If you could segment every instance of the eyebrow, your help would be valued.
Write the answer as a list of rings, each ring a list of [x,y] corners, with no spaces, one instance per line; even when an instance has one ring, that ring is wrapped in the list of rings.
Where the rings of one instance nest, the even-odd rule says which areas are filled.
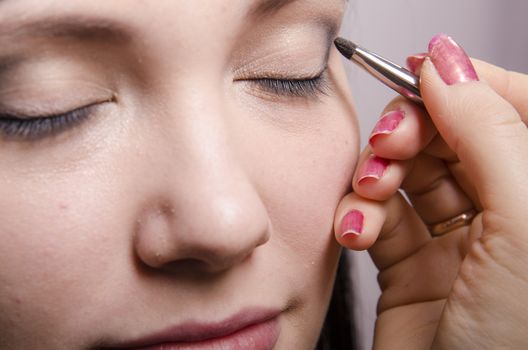
[[[98,17],[94,18],[82,16],[57,17],[51,16],[25,23],[0,23],[0,39],[5,38],[12,42],[13,38],[28,37],[34,39],[46,37],[71,39],[85,41],[100,41],[124,44],[132,40],[131,29],[122,23]],[[0,0],[0,6],[5,0]]]
[[[131,42],[133,37],[133,33],[132,29],[122,23],[102,18],[81,16],[76,16],[60,17],[52,16],[43,18],[36,21],[0,23],[0,45],[10,45],[15,46],[24,39],[34,40],[38,40],[43,38],[62,39],[74,42],[78,42],[114,44],[116,46],[125,46]],[[24,53],[18,53],[5,56],[0,56],[0,74],[10,69],[29,57]],[[3,3],[9,0],[0,0],[0,9]]]
[[[263,0],[257,4],[251,12],[256,16],[261,16],[265,15],[272,14],[280,10],[284,7],[299,0]],[[343,2],[348,2],[348,0],[343,0]]]
[[[271,16],[278,12],[286,6],[291,4],[303,0],[260,0],[256,5],[251,8],[249,12],[250,18],[258,19],[261,18]],[[323,16],[319,21],[326,26],[331,36],[335,35],[337,33],[338,29],[337,25],[334,20],[330,18],[326,18]],[[343,4],[348,2],[348,0],[341,0]]]
[[[287,5],[298,0],[265,0],[260,2],[255,6],[251,12],[255,17],[258,17],[268,15],[274,13],[278,11]]]

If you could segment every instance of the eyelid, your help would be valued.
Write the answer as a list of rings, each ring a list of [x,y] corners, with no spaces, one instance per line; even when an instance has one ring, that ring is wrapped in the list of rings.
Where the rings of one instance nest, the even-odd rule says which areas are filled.
[[[0,90],[0,115],[21,119],[40,118],[61,114],[79,108],[79,106],[87,106],[93,104],[117,101],[118,93],[95,82],[76,79],[44,79],[37,82],[27,82],[20,84],[5,82],[6,87]]]
[[[326,60],[325,65],[320,69],[311,73],[287,72],[274,72],[270,71],[266,72],[248,71],[239,71],[239,77],[234,79],[233,81],[246,81],[264,79],[289,80],[293,80],[298,81],[314,79],[319,77],[323,74],[328,70],[328,65]]]
[[[258,97],[274,101],[284,100],[288,101],[293,98],[297,98],[317,100],[323,95],[328,95],[331,90],[331,85],[329,81],[327,69],[315,76],[305,77],[296,77],[292,78],[286,77],[262,77],[247,79],[246,81],[250,83],[254,87],[251,92],[256,92]]]
[[[105,101],[93,103],[65,112],[52,115],[38,116],[15,116],[6,114],[0,112],[0,139],[19,141],[34,141],[43,139],[49,136],[56,135],[69,130],[81,124],[91,117],[95,113],[97,108],[104,104],[108,103],[113,101]]]
[[[65,109],[56,112],[54,111],[42,111],[23,112],[16,110],[12,108],[6,108],[0,104],[0,118],[3,119],[26,120],[52,118],[67,114],[81,109],[85,109],[90,108],[103,104],[113,102],[117,102],[117,97],[115,94],[110,97],[96,100],[91,102],[80,104],[79,103],[80,107],[65,108]]]

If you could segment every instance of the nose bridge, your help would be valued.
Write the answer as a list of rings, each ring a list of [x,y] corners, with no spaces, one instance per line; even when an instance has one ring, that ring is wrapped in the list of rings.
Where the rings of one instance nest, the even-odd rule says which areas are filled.
[[[237,158],[236,145],[230,136],[233,132],[230,121],[236,112],[230,109],[228,102],[222,98],[222,87],[217,84],[206,79],[195,78],[184,83],[184,87],[178,89],[173,98],[167,98],[173,102],[173,106],[169,107],[168,124],[166,134],[167,159],[172,182],[178,178],[184,181],[196,191],[220,194],[219,191],[231,191],[248,180],[240,162]],[[188,187],[173,187],[173,191],[186,190],[179,196],[188,196]]]
[[[227,163],[234,162],[232,146],[229,141],[229,121],[232,111],[229,111],[227,104],[221,97],[221,87],[213,82],[209,82],[202,84],[198,81],[199,86],[187,86],[188,92],[184,95],[185,102],[178,107],[179,114],[183,116],[181,122],[186,134],[182,136],[187,152],[182,155],[187,158],[196,166],[200,165],[209,168],[213,166],[218,169],[235,165]],[[175,120],[179,125],[180,122]]]
[[[143,216],[136,247],[139,256],[149,266],[159,268],[166,266],[177,267],[181,261],[187,267],[190,260],[213,271],[223,270],[243,260],[258,246],[264,244],[269,238],[269,226],[267,212],[250,178],[237,157],[236,146],[230,142],[230,118],[233,112],[222,97],[222,90],[212,84],[202,85],[198,78],[176,91],[168,112],[169,123],[164,133],[163,169],[165,169],[163,204],[171,210],[152,207],[149,214]]]

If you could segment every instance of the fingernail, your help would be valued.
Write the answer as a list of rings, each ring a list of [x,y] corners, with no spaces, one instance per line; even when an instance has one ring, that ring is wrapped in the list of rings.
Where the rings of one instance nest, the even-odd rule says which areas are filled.
[[[361,167],[359,173],[358,184],[367,179],[371,179],[380,180],[390,163],[389,160],[372,155],[367,160]]]
[[[416,75],[420,75],[421,68],[423,63],[425,59],[428,55],[428,53],[421,53],[413,55],[412,55],[407,58],[406,63],[409,70]]]
[[[341,238],[349,235],[353,235],[358,236],[362,234],[363,230],[363,226],[364,216],[362,212],[358,210],[352,210],[348,212],[342,220],[341,227]]]
[[[429,54],[434,65],[445,83],[449,85],[466,82],[479,80],[476,72],[468,56],[462,48],[451,38],[444,34],[437,34],[431,41],[429,45]]]
[[[388,135],[392,133],[396,129],[400,123],[405,117],[405,112],[402,110],[397,110],[389,112],[382,116],[375,126],[369,138],[369,143],[372,144],[376,136],[383,135]]]

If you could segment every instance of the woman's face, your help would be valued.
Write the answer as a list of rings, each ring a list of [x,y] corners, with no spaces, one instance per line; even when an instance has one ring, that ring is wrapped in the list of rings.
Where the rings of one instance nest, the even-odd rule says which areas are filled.
[[[245,348],[309,349],[316,343],[329,300],[339,253],[332,231],[334,208],[347,190],[359,149],[355,117],[341,64],[332,42],[338,30],[345,6],[342,0],[251,1],[243,0],[208,1],[0,0],[0,349],[54,349],[130,348],[171,341],[201,341],[201,346]]]

